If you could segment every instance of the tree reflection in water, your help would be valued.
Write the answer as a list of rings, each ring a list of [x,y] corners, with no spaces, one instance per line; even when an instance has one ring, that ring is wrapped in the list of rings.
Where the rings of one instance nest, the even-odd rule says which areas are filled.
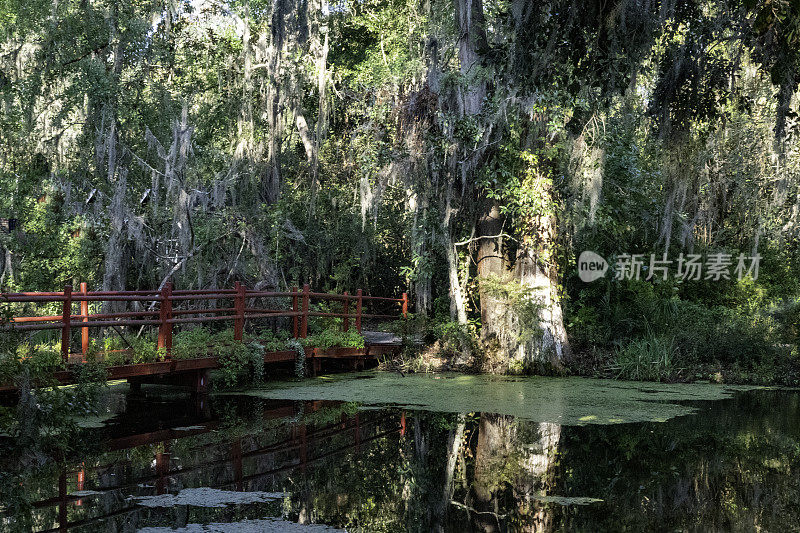
[[[213,398],[211,407],[187,399],[132,399],[118,404],[122,410],[106,427],[86,430],[86,447],[62,458],[55,447],[42,457],[38,468],[4,473],[3,483],[22,483],[23,491],[3,490],[21,500],[5,502],[0,530],[39,530],[80,525],[82,531],[130,530],[146,526],[183,526],[194,523],[231,522],[276,517],[302,524],[326,524],[351,531],[600,531],[674,529],[703,530],[792,530],[800,520],[800,394],[788,391],[752,391],[728,400],[698,403],[702,412],[657,423],[573,426],[523,420],[493,413],[449,414],[393,409],[361,409],[355,404],[327,402],[280,402],[233,396]],[[209,487],[226,491],[282,493],[281,500],[216,507],[182,504],[172,508],[144,507],[129,497],[173,493],[189,487]]]

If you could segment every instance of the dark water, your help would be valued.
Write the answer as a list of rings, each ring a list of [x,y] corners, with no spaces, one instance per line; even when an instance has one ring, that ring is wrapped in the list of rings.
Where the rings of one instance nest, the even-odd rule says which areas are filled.
[[[28,501],[2,502],[1,530],[135,531],[147,527],[186,528],[190,531],[290,531],[288,522],[322,524],[351,531],[800,531],[800,392],[765,390],[741,392],[729,399],[693,402],[699,412],[661,422],[570,426],[487,413],[457,414],[383,408],[361,408],[353,402],[265,400],[248,396],[215,396],[199,399],[144,387],[142,397],[119,390],[110,399],[117,414],[103,426],[83,430],[85,449],[72,458],[45,457],[38,468],[12,478],[25,486],[18,493]],[[237,499],[226,492],[191,493],[184,490],[199,487],[246,493],[278,493],[254,502],[206,507],[209,494]],[[131,497],[178,494],[193,496],[172,505],[152,508]],[[321,527],[303,527],[296,531],[324,531]],[[230,523],[203,529],[196,524]]]

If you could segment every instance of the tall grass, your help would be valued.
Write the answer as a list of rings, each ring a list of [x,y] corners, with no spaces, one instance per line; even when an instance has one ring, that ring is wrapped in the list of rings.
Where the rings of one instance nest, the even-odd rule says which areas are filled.
[[[643,338],[633,339],[615,350],[613,362],[610,369],[615,372],[617,378],[647,381],[657,381],[668,378],[676,371],[675,364],[677,352],[674,338],[662,336],[649,335]]]

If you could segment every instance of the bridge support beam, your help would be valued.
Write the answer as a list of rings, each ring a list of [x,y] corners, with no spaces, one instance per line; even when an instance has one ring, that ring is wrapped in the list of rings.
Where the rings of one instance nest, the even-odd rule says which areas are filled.
[[[138,395],[141,394],[141,390],[142,382],[140,379],[133,378],[129,378],[127,381],[129,386],[130,393]]]
[[[199,369],[175,374],[135,377],[127,378],[131,393],[140,394],[142,384],[151,384],[174,385],[188,387],[193,394],[206,395],[210,389],[210,369]]]
[[[210,371],[207,369],[203,370],[198,370],[193,373],[193,393],[203,395],[208,393],[210,389],[209,381],[210,375]]]

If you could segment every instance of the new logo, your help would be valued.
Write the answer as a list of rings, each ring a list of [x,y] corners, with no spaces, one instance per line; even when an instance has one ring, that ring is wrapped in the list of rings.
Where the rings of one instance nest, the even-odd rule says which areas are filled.
[[[602,256],[590,251],[583,251],[578,258],[578,272],[581,280],[588,283],[603,277],[608,269],[608,263]]]

